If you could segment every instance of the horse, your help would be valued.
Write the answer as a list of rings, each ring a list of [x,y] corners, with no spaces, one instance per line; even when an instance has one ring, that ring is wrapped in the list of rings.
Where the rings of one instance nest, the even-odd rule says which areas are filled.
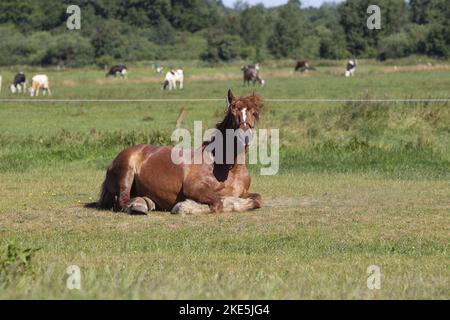
[[[106,72],[105,78],[106,77],[111,76],[117,77],[119,74],[122,78],[126,78],[127,76],[128,70],[126,66],[122,65],[117,65],[112,67],[111,67],[107,74]]]
[[[44,97],[47,91],[49,95],[51,95],[51,91],[50,90],[48,76],[46,75],[40,74],[42,75],[36,75],[32,77],[32,82],[30,90],[30,94],[32,97],[36,95],[37,97],[39,94],[39,90],[43,88],[43,93]]]
[[[345,77],[349,77],[351,76],[353,77],[355,72],[356,66],[356,60],[352,59],[349,59],[347,63],[345,74]]]
[[[162,87],[162,90],[166,90],[168,89],[170,90],[175,89],[176,91],[177,86],[177,82],[179,82],[179,89],[183,89],[184,78],[184,74],[182,69],[178,69],[176,70],[172,70],[166,73],[165,80]]]
[[[229,89],[227,97],[228,105],[224,119],[216,125],[216,134],[209,140],[204,142],[200,147],[193,149],[181,149],[181,152],[189,161],[174,162],[172,155],[180,150],[170,146],[138,145],[126,148],[118,154],[106,171],[106,176],[102,185],[99,200],[92,205],[98,209],[120,211],[132,214],[144,214],[152,210],[170,211],[181,206],[188,207],[194,203],[194,207],[207,208],[207,212],[241,211],[260,208],[263,200],[259,194],[249,192],[251,180],[245,161],[251,139],[242,139],[235,135],[229,136],[226,132],[230,129],[248,134],[252,133],[258,121],[263,103],[262,99],[254,93],[248,96],[236,98]],[[224,141],[221,147],[213,148],[215,143],[221,137]],[[211,161],[191,161],[199,155]],[[228,208],[231,202],[232,209]],[[229,201],[234,199],[238,201]]]
[[[15,75],[13,83],[10,86],[10,90],[13,94],[17,92],[20,93],[23,91],[25,94],[26,92],[26,77],[24,73],[22,72],[20,72]]]
[[[243,78],[244,86],[247,85],[245,84],[250,85],[250,80],[254,86],[257,81],[261,86],[264,86],[265,82],[260,76],[259,71],[259,64],[255,64],[257,65],[250,65],[244,66],[240,69],[243,73]]]

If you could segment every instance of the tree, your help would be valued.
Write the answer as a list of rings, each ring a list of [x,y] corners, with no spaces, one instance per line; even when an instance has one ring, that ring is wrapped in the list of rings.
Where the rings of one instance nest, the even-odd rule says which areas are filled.
[[[241,35],[247,45],[253,46],[255,49],[256,55],[256,59],[258,62],[261,58],[261,49],[266,45],[268,29],[268,25],[266,19],[266,10],[263,5],[255,5],[257,6],[248,7],[243,10],[241,14]]]
[[[229,35],[222,35],[214,34],[209,37],[207,45],[207,51],[201,56],[204,60],[212,62],[225,61],[230,61],[240,56],[240,52],[244,47],[241,39],[239,36]]]
[[[431,8],[431,6],[432,0],[410,0],[409,2],[411,13],[411,19],[413,23],[420,24],[426,24],[430,22]]]
[[[277,20],[275,24],[273,33],[268,41],[268,48],[273,55],[278,58],[293,56],[296,50],[300,46],[302,37],[304,37],[306,33],[305,26],[305,22],[301,13],[300,7],[301,5],[300,1],[295,0],[291,0],[285,5],[280,7]]]

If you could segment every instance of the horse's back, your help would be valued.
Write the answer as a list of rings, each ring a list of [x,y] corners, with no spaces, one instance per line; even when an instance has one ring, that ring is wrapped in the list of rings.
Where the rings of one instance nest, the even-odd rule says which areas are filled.
[[[119,153],[113,161],[109,169],[115,170],[119,169],[133,168],[134,171],[137,171],[137,168],[141,165],[143,161],[160,147],[146,144],[142,144],[133,146],[126,148]]]

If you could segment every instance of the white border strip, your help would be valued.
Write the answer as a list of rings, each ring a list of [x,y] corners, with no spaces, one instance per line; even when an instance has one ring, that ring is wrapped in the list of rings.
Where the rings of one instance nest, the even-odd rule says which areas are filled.
[[[221,101],[225,99],[211,98],[199,98],[185,99],[181,98],[179,99],[0,99],[0,102],[52,102],[50,103],[65,102],[87,103],[96,102],[107,102],[105,103],[114,102],[203,102],[208,101],[212,102]],[[264,99],[264,101],[275,102],[450,102],[450,98],[441,98],[437,99]]]

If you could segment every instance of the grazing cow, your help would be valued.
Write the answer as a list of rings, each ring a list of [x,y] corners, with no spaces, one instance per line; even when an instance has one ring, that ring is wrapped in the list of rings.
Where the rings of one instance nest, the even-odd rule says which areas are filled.
[[[152,63],[152,66],[151,64],[153,71],[154,69],[157,74],[163,73],[162,72],[164,68],[164,67],[154,63]]]
[[[24,73],[22,72],[20,72],[15,75],[14,80],[10,87],[10,89],[13,94],[17,92],[19,93],[23,92],[26,93],[26,77]]]
[[[312,67],[310,62],[308,59],[305,59],[297,61],[297,63],[295,67],[295,71],[301,70],[300,71],[300,72],[304,72],[310,70],[317,70],[313,67]]]
[[[126,66],[122,65],[118,65],[111,67],[105,77],[112,76],[116,77],[120,75],[122,78],[126,78],[127,76],[128,70]]]
[[[254,86],[257,81],[261,86],[264,86],[265,82],[260,76],[259,71],[259,64],[255,64],[257,65],[251,65],[243,66],[240,71],[243,71],[243,78],[244,86],[247,85],[245,84],[250,85],[250,80]]]
[[[345,77],[347,77],[354,76],[356,65],[356,60],[352,59],[351,59],[349,60],[348,60],[345,73]]]
[[[169,90],[176,89],[177,87],[177,82],[179,82],[179,89],[183,89],[184,78],[184,74],[182,69],[178,69],[176,70],[172,70],[166,73],[165,80],[163,84],[162,90]]]
[[[39,94],[39,90],[42,89],[44,97],[47,91],[49,95],[51,95],[51,91],[50,90],[48,76],[46,75],[36,75],[32,77],[32,82],[30,90],[30,94],[33,98],[33,96],[38,96]]]

